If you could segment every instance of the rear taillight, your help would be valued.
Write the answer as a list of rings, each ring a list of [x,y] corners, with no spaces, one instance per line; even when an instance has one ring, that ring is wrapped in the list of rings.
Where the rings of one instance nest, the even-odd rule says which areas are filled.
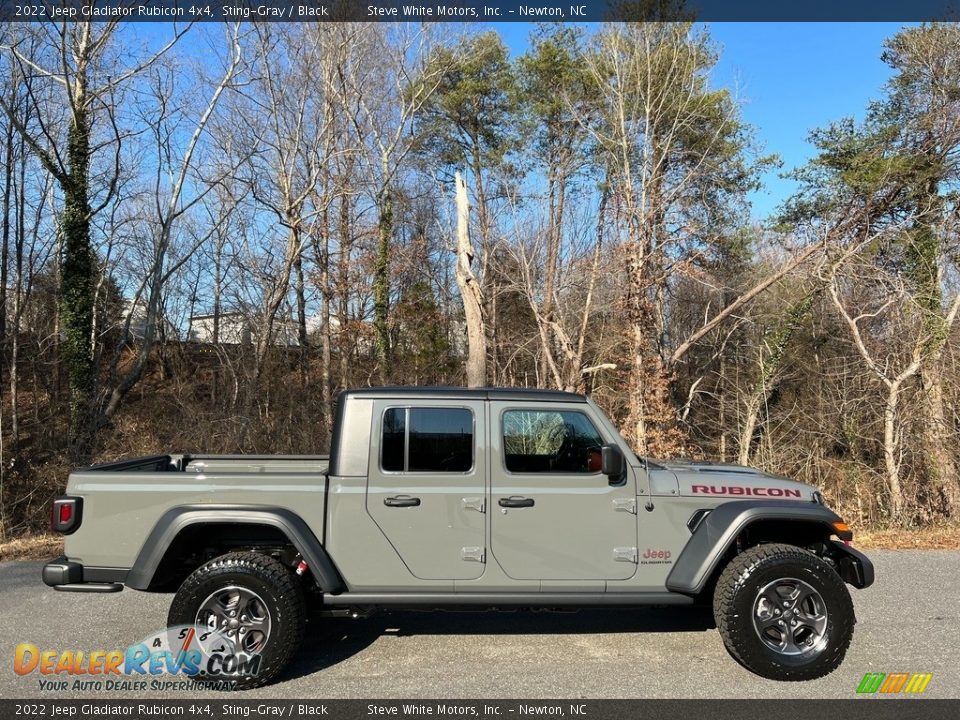
[[[68,534],[76,530],[80,525],[82,506],[82,499],[76,497],[64,496],[54,500],[51,509],[51,531]]]

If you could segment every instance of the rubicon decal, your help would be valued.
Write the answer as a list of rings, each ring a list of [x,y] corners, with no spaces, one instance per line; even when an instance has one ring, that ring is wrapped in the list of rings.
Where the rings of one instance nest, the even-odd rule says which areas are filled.
[[[933,673],[912,673],[900,672],[898,673],[866,673],[855,691],[859,694],[923,694],[933,677]]]
[[[723,486],[707,485],[692,485],[692,494],[723,496],[741,496],[802,498],[801,492],[795,489],[772,487]]]

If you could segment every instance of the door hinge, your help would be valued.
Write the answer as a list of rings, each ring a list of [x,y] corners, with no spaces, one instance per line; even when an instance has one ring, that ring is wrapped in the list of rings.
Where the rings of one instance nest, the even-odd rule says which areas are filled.
[[[638,554],[637,547],[615,547],[613,550],[613,557],[615,562],[629,562],[635,564],[638,562]]]
[[[629,498],[617,498],[612,500],[613,506],[615,511],[621,511],[628,512],[632,514],[637,514],[637,501],[635,497],[631,497]]]
[[[463,510],[474,510],[481,513],[485,513],[485,502],[483,497],[464,497],[462,500]]]
[[[464,561],[485,563],[485,550],[483,547],[469,546],[461,548],[461,559]]]

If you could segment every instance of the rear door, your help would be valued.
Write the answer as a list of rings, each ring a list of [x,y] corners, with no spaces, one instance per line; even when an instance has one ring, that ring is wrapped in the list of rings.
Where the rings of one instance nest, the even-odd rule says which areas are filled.
[[[406,404],[384,400],[375,402],[366,504],[367,511],[413,575],[424,580],[471,580],[482,576],[486,557],[485,498],[486,459],[484,436],[486,432],[485,403],[481,401],[455,400]]]
[[[505,402],[491,402],[491,554],[511,578],[527,580],[622,580],[634,576],[637,565],[637,504],[635,479],[629,469],[626,478],[612,481],[600,472],[600,447],[610,441],[590,419],[588,406],[581,404],[560,404],[526,408]]]

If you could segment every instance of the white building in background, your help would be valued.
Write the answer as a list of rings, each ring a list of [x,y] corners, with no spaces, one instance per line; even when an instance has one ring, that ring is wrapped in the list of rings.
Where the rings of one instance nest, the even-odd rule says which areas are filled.
[[[225,312],[219,314],[219,344],[238,345],[250,344],[256,336],[255,326],[245,314],[237,312]],[[191,316],[187,341],[197,343],[214,343],[214,314],[204,314]],[[274,322],[272,344],[279,346],[295,347],[299,346],[298,330],[295,322],[279,319]]]
[[[129,318],[129,337],[136,341],[143,340],[146,335],[148,310],[147,303],[140,299],[136,300],[124,299],[123,306],[120,316],[114,327],[122,332]],[[176,340],[180,337],[175,326],[165,318],[161,317],[158,322],[158,326],[154,340]]]
[[[252,337],[250,330],[250,325],[246,317],[242,313],[228,312],[219,314],[219,342],[225,344],[250,344]],[[210,314],[194,315],[190,319],[187,341],[199,343],[212,343],[216,341],[214,324],[215,315]]]

